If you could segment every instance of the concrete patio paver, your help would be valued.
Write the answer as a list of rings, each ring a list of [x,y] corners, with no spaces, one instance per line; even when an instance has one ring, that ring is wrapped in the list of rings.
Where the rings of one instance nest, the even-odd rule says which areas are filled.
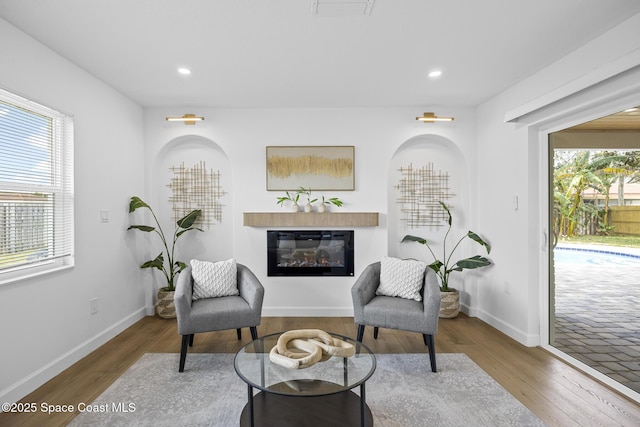
[[[640,250],[630,250],[624,247],[625,252],[639,257],[611,257],[599,254],[588,255],[586,261],[579,261],[573,257],[558,256],[555,266],[555,341],[551,344],[558,349],[615,380],[634,391],[640,392]],[[604,252],[618,252],[622,248],[595,247]],[[593,247],[582,247],[579,249],[593,249]],[[563,250],[567,246],[557,248]]]

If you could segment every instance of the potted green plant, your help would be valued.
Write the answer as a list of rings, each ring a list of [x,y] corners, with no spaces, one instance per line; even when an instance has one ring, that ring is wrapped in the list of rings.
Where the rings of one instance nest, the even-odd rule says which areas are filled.
[[[300,192],[298,191],[294,193],[290,193],[289,191],[286,191],[284,196],[277,197],[277,204],[283,206],[288,202],[291,202],[291,210],[294,212],[299,212],[299,207],[298,203],[300,196]]]
[[[325,212],[326,210],[326,206],[333,205],[338,207],[342,207],[343,203],[339,198],[335,197],[326,199],[323,195],[322,197],[322,201],[318,208],[319,213],[320,212]]]
[[[313,203],[317,201],[317,198],[312,198],[313,196],[312,195],[311,188],[307,189],[303,188],[305,187],[300,187],[298,194],[304,194],[306,198],[307,203],[304,206],[304,212],[311,212]]]
[[[127,230],[138,230],[144,232],[155,232],[159,237],[163,245],[163,251],[153,259],[145,262],[139,267],[144,268],[155,268],[162,272],[166,280],[167,286],[161,287],[158,291],[158,303],[156,307],[156,311],[159,316],[165,318],[175,318],[175,307],[173,303],[173,297],[175,289],[174,283],[176,277],[187,265],[183,262],[176,259],[175,254],[175,248],[177,240],[185,233],[192,230],[203,231],[193,226],[202,213],[202,210],[194,210],[190,212],[185,216],[177,221],[171,242],[167,239],[154,212],[150,206],[137,196],[133,196],[130,201],[129,208],[129,214],[140,208],[145,208],[149,210],[152,215],[155,222],[156,226],[140,225],[130,225]]]
[[[452,272],[456,271],[460,272],[466,269],[474,269],[492,265],[491,261],[483,256],[477,255],[469,258],[465,258],[452,263],[452,257],[462,241],[466,238],[470,239],[485,247],[488,255],[491,249],[490,245],[475,232],[470,231],[459,239],[451,251],[447,253],[447,239],[452,227],[452,216],[449,208],[442,202],[439,203],[447,213],[448,217],[448,228],[443,240],[443,254],[442,259],[438,259],[426,239],[411,235],[405,235],[401,242],[417,242],[426,246],[431,254],[434,260],[428,267],[432,269],[440,278],[442,302],[440,313],[440,317],[449,318],[456,317],[459,312],[459,292],[455,289],[449,287],[449,277]]]

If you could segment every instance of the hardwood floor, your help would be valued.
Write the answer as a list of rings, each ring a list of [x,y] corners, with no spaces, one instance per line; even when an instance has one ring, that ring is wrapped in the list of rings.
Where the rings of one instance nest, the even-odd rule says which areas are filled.
[[[457,319],[441,319],[436,340],[437,353],[465,353],[512,394],[550,426],[640,426],[640,405],[632,401],[568,365],[542,349],[525,347],[481,321],[461,314]],[[154,317],[146,317],[23,399],[22,402],[35,402],[40,410],[41,403],[55,405],[89,403],[99,395],[144,353],[180,352],[180,342],[175,322]],[[265,317],[258,331],[259,335],[291,329],[317,328],[356,338],[356,329],[351,317],[329,318]],[[420,334],[381,329],[377,341],[373,340],[373,328],[366,328],[364,342],[376,353],[426,353],[427,349]],[[249,330],[244,329],[242,340],[238,342],[235,330],[196,335],[194,345],[189,352],[216,353],[233,353],[250,340]],[[0,426],[52,426],[65,425],[77,414],[59,413],[48,415],[39,410],[35,413],[14,414],[0,413]]]

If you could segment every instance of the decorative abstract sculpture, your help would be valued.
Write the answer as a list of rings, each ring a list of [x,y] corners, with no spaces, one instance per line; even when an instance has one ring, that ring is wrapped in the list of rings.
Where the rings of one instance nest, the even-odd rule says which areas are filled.
[[[433,164],[430,163],[415,170],[411,164],[405,168],[401,167],[399,170],[402,176],[395,188],[399,190],[400,195],[396,202],[401,204],[401,210],[404,214],[403,220],[407,228],[418,228],[428,226],[440,227],[446,218],[446,213],[438,202],[447,200],[453,196],[449,188],[449,176],[447,172],[433,170]]]
[[[179,166],[169,168],[176,176],[173,178],[168,186],[172,191],[173,195],[168,199],[171,203],[175,218],[181,218],[185,213],[197,208],[202,211],[202,215],[199,221],[199,225],[208,229],[217,222],[222,222],[222,205],[219,199],[226,194],[220,183],[220,179],[221,175],[219,171],[207,170],[204,161],[200,161],[200,163],[190,168],[185,168],[184,163]]]
[[[269,356],[272,362],[290,369],[301,369],[310,367],[322,359],[324,355],[328,356],[347,357],[352,357],[355,353],[355,347],[351,344],[332,336],[326,332],[316,329],[304,329],[284,332],[278,339],[277,344],[271,350]]]

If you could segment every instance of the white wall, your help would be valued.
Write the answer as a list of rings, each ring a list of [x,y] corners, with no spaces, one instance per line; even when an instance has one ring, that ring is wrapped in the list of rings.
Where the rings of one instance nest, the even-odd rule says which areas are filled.
[[[477,213],[474,207],[476,203],[475,193],[476,157],[475,127],[470,125],[474,120],[473,111],[460,111],[454,120],[464,122],[466,126],[460,128],[444,126],[440,135],[430,134],[416,136],[399,147],[389,165],[389,184],[387,189],[389,212],[388,230],[389,242],[389,254],[401,258],[410,258],[419,259],[430,263],[434,260],[425,245],[413,243],[398,244],[407,233],[425,238],[429,242],[429,246],[440,260],[444,260],[443,241],[448,231],[447,220],[440,220],[437,226],[409,226],[404,220],[403,205],[397,202],[399,194],[397,186],[401,177],[400,167],[405,168],[410,164],[416,169],[431,162],[435,174],[448,174],[446,184],[448,197],[434,197],[435,200],[445,202],[452,212],[452,227],[447,237],[446,246],[447,254],[452,256],[451,262],[477,254],[486,255],[484,249],[464,237],[470,229],[482,235],[476,228]],[[479,281],[481,287],[483,272],[474,272],[466,271],[461,274],[454,272],[450,277],[450,286],[460,292],[462,312],[471,313],[478,302],[476,295]],[[461,238],[462,242],[453,254],[450,252]],[[486,240],[491,241],[490,236],[483,236]]]
[[[541,344],[541,335],[545,335],[548,277],[547,279],[546,223],[544,130],[564,123],[565,127],[619,111],[640,102],[640,18],[639,14],[527,79],[477,108],[478,173],[477,177],[478,211],[478,229],[491,237],[494,248],[492,254],[496,264],[487,274],[486,285],[480,295],[477,316],[526,345]],[[505,116],[519,110],[524,116],[514,123],[504,123]],[[515,211],[513,198],[518,196],[518,207]]]
[[[0,401],[16,401],[112,337],[144,315],[144,292],[141,273],[132,255],[139,248],[124,234],[129,222],[127,211],[129,194],[143,191],[142,108],[0,19],[0,87],[74,116],[75,138],[75,265],[73,269],[18,282],[0,287],[0,317],[2,350],[0,354]],[[91,298],[98,298],[99,313],[90,315]],[[100,223],[100,209],[109,210],[109,223]]]
[[[456,147],[438,159],[446,163],[457,157],[466,175],[457,181],[465,210],[460,222],[491,240],[494,266],[464,280],[467,309],[519,341],[533,345],[540,341],[540,287],[545,280],[541,272],[540,156],[537,127],[502,122],[506,113],[539,97],[570,84],[592,71],[599,72],[608,65],[629,59],[640,47],[640,14],[591,43],[479,107],[477,113],[467,108],[430,107],[382,109],[148,109],[143,112],[141,108],[0,19],[0,86],[74,115],[76,140],[76,266],[73,270],[0,288],[0,323],[10,326],[2,329],[3,350],[0,356],[0,397],[4,401],[16,400],[130,324],[151,309],[155,292],[151,272],[138,270],[139,259],[154,252],[140,236],[124,233],[130,221],[126,207],[130,195],[139,195],[158,208],[165,200],[165,166],[184,156],[188,162],[201,155],[223,172],[223,187],[230,192],[222,226],[194,236],[181,247],[212,259],[233,256],[253,269],[266,287],[264,315],[350,315],[351,307],[350,289],[354,278],[267,278],[263,229],[242,227],[242,211],[277,211],[276,193],[265,190],[265,145],[354,145],[356,149],[356,191],[329,193],[345,200],[344,211],[379,211],[381,226],[356,230],[356,277],[366,265],[386,254],[404,254],[396,240],[403,231],[389,227],[389,211],[394,207],[388,189],[393,186],[393,160],[401,160],[412,148],[428,153],[432,134],[452,142]],[[456,116],[455,123],[424,125],[413,119],[422,112],[429,111]],[[164,116],[194,113],[206,116],[206,122],[191,126],[165,123]],[[99,297],[100,313],[89,315],[89,299]],[[110,210],[110,223],[99,223],[99,209]],[[518,210],[513,209],[513,196],[518,196]],[[581,108],[578,100],[570,108]]]
[[[430,108],[386,109],[214,109],[190,108],[145,110],[145,149],[148,160],[166,156],[165,146],[178,139],[209,141],[211,146],[220,147],[232,165],[230,176],[222,176],[222,184],[228,192],[229,207],[225,210],[222,224],[216,225],[209,231],[190,236],[184,251],[190,251],[194,245],[202,252],[185,254],[185,260],[192,256],[217,260],[233,256],[253,270],[266,288],[263,315],[306,316],[352,316],[351,287],[359,274],[369,263],[377,261],[384,255],[400,253],[398,232],[394,226],[393,242],[388,239],[388,214],[390,205],[395,209],[395,202],[390,200],[389,191],[398,177],[390,175],[391,160],[398,151],[414,153],[421,150],[419,141],[435,136],[455,147],[458,158],[452,163],[443,155],[435,167],[447,167],[454,178],[463,174],[468,187],[469,176],[475,175],[474,114],[469,108],[433,108],[438,114],[456,116],[454,123],[426,124],[415,121],[415,117]],[[275,199],[284,192],[266,191],[265,147],[270,145],[355,145],[355,191],[321,191],[318,195],[337,196],[346,203],[340,211],[380,212],[380,227],[355,228],[355,277],[268,277],[266,262],[266,228],[243,227],[242,212],[271,212],[281,210]],[[166,196],[162,196],[166,180],[154,178],[154,165],[147,164],[147,193],[156,205],[167,205]],[[205,120],[193,126],[165,122],[165,116],[192,113],[205,116]],[[411,155],[416,166],[434,160],[427,150],[419,155]],[[457,194],[466,208],[471,191],[462,187]],[[474,223],[474,213],[467,212],[467,222]],[[180,156],[173,150],[173,161],[180,164]],[[232,236],[226,234],[228,228],[232,230]],[[208,149],[201,147],[204,156]],[[185,152],[185,158],[193,154]]]

